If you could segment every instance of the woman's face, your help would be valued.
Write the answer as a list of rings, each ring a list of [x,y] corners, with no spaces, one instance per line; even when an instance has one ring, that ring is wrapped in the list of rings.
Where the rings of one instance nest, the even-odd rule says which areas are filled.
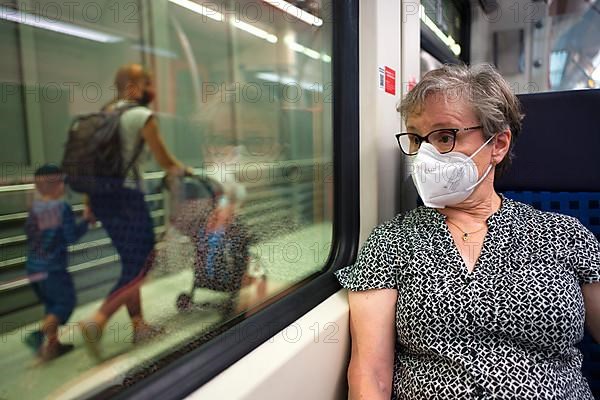
[[[135,73],[134,72],[132,79],[128,85],[125,98],[128,100],[133,100],[145,105],[149,104],[156,98],[156,89],[152,77],[141,70]]]
[[[427,97],[419,114],[409,115],[407,119],[407,131],[416,133],[423,137],[433,130],[445,128],[464,128],[478,126],[480,123],[471,107],[461,100],[448,99],[444,96],[440,94],[433,94]],[[459,152],[469,157],[478,150],[485,142],[483,132],[480,128],[476,130],[462,131],[456,134],[455,146],[452,152]],[[491,155],[494,141],[491,141],[489,145],[484,147],[473,159],[478,168],[480,177],[491,162]]]

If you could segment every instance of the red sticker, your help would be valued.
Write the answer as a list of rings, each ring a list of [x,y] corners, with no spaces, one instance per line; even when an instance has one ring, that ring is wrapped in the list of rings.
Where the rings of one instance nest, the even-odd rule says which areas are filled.
[[[396,71],[386,66],[385,69],[385,92],[390,94],[395,95],[396,91],[396,81],[395,76],[396,78]]]

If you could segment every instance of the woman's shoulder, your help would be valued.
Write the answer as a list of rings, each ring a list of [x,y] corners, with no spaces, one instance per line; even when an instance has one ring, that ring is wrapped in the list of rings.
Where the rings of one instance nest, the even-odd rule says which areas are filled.
[[[137,105],[133,103],[120,101],[116,105],[117,108],[124,107],[128,107],[121,115],[121,126],[126,132],[124,133],[132,133],[137,134],[140,129],[144,126],[149,118],[153,115],[153,111],[148,107],[141,105]]]
[[[549,232],[554,234],[558,234],[565,231],[572,232],[586,229],[582,223],[575,217],[557,212],[541,210],[534,207],[528,204],[509,199],[507,201],[511,203],[510,207],[512,210],[513,219],[527,227],[531,230],[533,229],[539,232]]]
[[[376,226],[372,231],[372,235],[380,235],[384,236],[404,234],[407,229],[412,229],[417,228],[425,224],[431,223],[433,219],[432,212],[434,213],[437,211],[421,206],[414,209],[398,213],[396,216]]]
[[[121,116],[121,124],[134,124],[141,125],[145,124],[148,119],[153,115],[153,111],[149,108],[144,106],[138,105],[139,106],[134,106],[130,108],[123,112]]]

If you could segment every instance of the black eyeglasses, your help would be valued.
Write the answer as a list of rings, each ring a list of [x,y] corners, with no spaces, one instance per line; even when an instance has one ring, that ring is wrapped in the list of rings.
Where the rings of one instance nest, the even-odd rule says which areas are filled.
[[[426,142],[431,144],[442,154],[450,152],[454,149],[456,140],[457,133],[461,131],[468,131],[480,129],[483,127],[481,126],[473,126],[475,127],[461,128],[449,128],[439,129],[432,131],[423,137],[415,133],[399,133],[395,135],[401,150],[407,155],[416,155],[422,143]]]

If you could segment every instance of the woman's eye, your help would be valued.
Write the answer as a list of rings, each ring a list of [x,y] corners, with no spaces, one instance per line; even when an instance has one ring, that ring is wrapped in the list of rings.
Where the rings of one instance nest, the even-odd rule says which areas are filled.
[[[438,142],[444,144],[451,142],[452,138],[451,135],[445,134],[441,134],[443,135],[439,135],[437,139]]]

